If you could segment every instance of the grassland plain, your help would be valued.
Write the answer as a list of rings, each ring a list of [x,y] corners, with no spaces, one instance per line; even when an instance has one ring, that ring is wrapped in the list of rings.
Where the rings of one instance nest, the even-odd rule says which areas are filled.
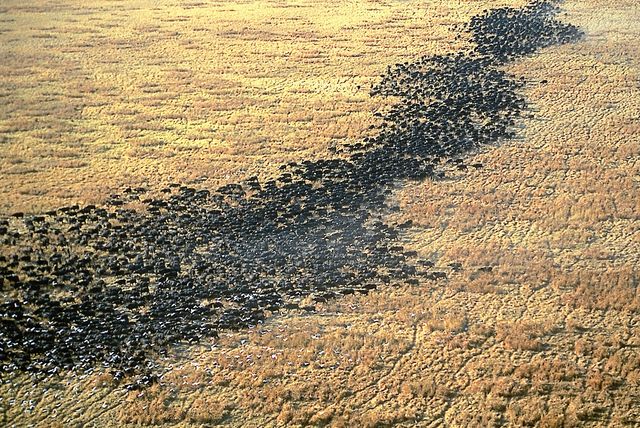
[[[2,146],[0,165],[1,211],[37,211],[78,202],[96,203],[127,186],[156,186],[174,181],[184,183],[196,180],[209,189],[254,175],[267,178],[285,161],[327,157],[329,148],[365,137],[383,101],[369,97],[368,90],[388,64],[408,60],[415,54],[454,50],[464,43],[455,39],[456,26],[487,6],[499,6],[510,2],[357,2],[251,1],[247,2],[107,1],[86,2],[72,1],[3,2],[0,17],[0,68],[0,135]]]
[[[552,48],[510,66],[510,71],[529,80],[525,92],[532,107],[532,117],[522,122],[517,138],[473,155],[466,163],[482,162],[483,169],[449,172],[447,181],[419,183],[397,191],[399,210],[389,221],[413,220],[417,227],[408,231],[404,242],[444,268],[451,262],[462,262],[462,271],[449,273],[449,280],[410,287],[382,287],[367,296],[351,296],[319,306],[317,313],[279,315],[255,330],[223,334],[215,347],[182,348],[165,361],[167,370],[160,383],[146,390],[129,392],[114,386],[107,375],[69,376],[34,386],[28,378],[18,377],[2,384],[3,424],[118,426],[146,424],[193,426],[224,424],[232,426],[323,425],[339,426],[432,425],[470,426],[507,425],[573,426],[634,425],[640,424],[640,326],[637,259],[640,254],[640,135],[638,131],[640,51],[637,45],[639,9],[632,1],[574,1],[564,3],[565,19],[586,31],[586,38],[578,44]],[[453,42],[454,25],[485,8],[507,3],[469,2],[445,7],[436,2],[415,9],[416,4],[398,6],[369,3],[390,13],[362,13],[363,26],[353,33],[370,31],[380,23],[378,46],[359,45],[361,56],[351,59],[365,89],[387,63],[408,60],[419,54],[456,50],[464,41]],[[245,131],[245,126],[229,127],[225,145],[244,144],[243,152],[223,158],[203,146],[181,154],[179,149],[163,146],[152,150],[179,154],[154,161],[128,153],[132,169],[138,161],[181,180],[179,158],[193,166],[184,174],[211,175],[204,187],[241,176],[258,170],[260,161],[250,157],[256,146],[267,147],[262,158],[276,166],[284,159],[327,155],[329,144],[341,142],[316,130],[313,120],[290,128],[304,129],[312,139],[292,138],[293,149],[283,154],[282,145],[232,140]],[[85,203],[132,179],[121,166],[126,162],[91,163],[102,155],[88,151],[81,158],[90,181],[92,171],[111,171],[92,189],[77,182],[67,187],[72,199]],[[328,99],[339,65],[330,74],[318,79],[305,99],[270,89],[294,110],[316,112],[312,99]],[[59,205],[53,185],[65,186],[60,167],[37,196],[21,195],[8,180],[7,193],[25,209]],[[335,106],[357,138],[371,122],[370,109],[382,108],[363,94],[351,111]],[[265,121],[273,111],[264,106],[263,119],[247,119],[246,126],[275,127],[268,133],[286,141],[288,121]],[[329,15],[328,4],[316,3],[309,10],[282,9],[300,17]],[[324,61],[310,64],[286,62],[303,81],[309,68],[323,74]],[[15,139],[31,130],[4,132],[4,150],[30,147]],[[415,45],[382,36],[414,30]],[[123,3],[106,3],[96,16],[112,19],[112,9],[123,10]],[[415,17],[416,30],[399,18],[431,8],[433,15]],[[330,28],[325,34],[344,35],[319,19],[309,28]],[[252,96],[261,92],[245,81],[238,86]],[[23,174],[7,177],[31,189]],[[7,97],[20,98],[14,87],[5,90]],[[140,170],[140,181],[166,179],[147,176]],[[39,160],[25,159],[23,163],[52,161],[52,155]],[[34,109],[15,100],[13,108]],[[21,113],[13,113],[5,122],[17,120]],[[5,12],[6,17],[34,12]],[[49,14],[62,13],[49,5]],[[143,123],[134,117],[122,122]],[[42,138],[42,149],[51,142]]]

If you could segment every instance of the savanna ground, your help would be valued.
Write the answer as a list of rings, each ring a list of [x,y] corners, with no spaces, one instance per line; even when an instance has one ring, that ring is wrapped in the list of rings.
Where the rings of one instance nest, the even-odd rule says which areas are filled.
[[[366,296],[350,296],[317,306],[317,313],[277,313],[263,325],[248,331],[224,333],[214,345],[180,348],[163,361],[166,372],[159,383],[141,391],[125,391],[99,370],[90,375],[67,374],[40,384],[23,375],[4,378],[0,391],[2,425],[78,426],[181,425],[280,426],[284,425],[377,426],[485,426],[494,425],[587,426],[640,424],[640,139],[640,46],[640,8],[631,0],[568,0],[560,17],[587,32],[583,42],[551,48],[508,66],[511,72],[528,78],[525,91],[532,110],[520,124],[516,138],[470,156],[467,163],[483,163],[482,170],[450,171],[447,180],[406,185],[395,194],[400,211],[389,215],[389,222],[413,220],[415,226],[403,236],[404,244],[445,269],[454,261],[463,265],[446,280],[411,286],[384,286]],[[527,3],[523,1],[295,2],[180,2],[114,1],[6,2],[0,7],[0,210],[35,212],[73,203],[96,203],[129,185],[158,187],[169,182],[194,182],[209,189],[253,175],[270,176],[284,161],[333,157],[329,149],[365,136],[383,104],[366,93],[387,65],[428,54],[451,52],[466,46],[465,38],[456,39],[461,24],[486,8]]]

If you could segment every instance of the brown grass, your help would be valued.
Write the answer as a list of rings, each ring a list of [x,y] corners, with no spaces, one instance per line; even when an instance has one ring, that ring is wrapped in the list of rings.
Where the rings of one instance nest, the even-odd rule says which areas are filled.
[[[637,78],[640,68],[638,8],[633,1],[573,0],[565,2],[566,19],[588,32],[583,43],[547,49],[510,67],[511,72],[528,77],[526,92],[534,116],[522,122],[517,138],[474,154],[467,163],[483,162],[484,169],[448,173],[448,180],[408,185],[395,194],[401,210],[388,221],[412,221],[418,225],[404,236],[406,244],[450,274],[446,281],[389,286],[366,295],[354,295],[317,306],[317,313],[293,312],[274,316],[256,329],[223,335],[214,345],[178,349],[162,363],[166,372],[153,388],[129,393],[114,387],[102,372],[83,378],[72,374],[38,386],[22,375],[0,385],[5,424],[127,426],[147,425],[312,426],[522,426],[561,427],[640,424],[640,322],[637,261],[640,254],[639,135],[637,121],[640,99]],[[209,175],[208,186],[268,169],[284,160],[325,156],[328,145],[360,136],[371,122],[371,110],[381,107],[353,87],[369,84],[387,63],[459,47],[450,41],[452,26],[484,8],[508,2],[427,3],[428,21],[413,2],[397,6],[375,2],[333,3],[237,3],[221,2],[152,8],[145,2],[118,3],[117,14],[91,8],[74,9],[58,18],[51,6],[6,5],[1,35],[13,66],[3,66],[1,92],[12,101],[1,109],[3,168],[2,177],[8,208],[56,206],[63,200],[91,201],[122,184]],[[49,169],[61,161],[87,161],[87,167]],[[34,48],[54,43],[62,54],[34,54]],[[100,39],[86,31],[95,25],[106,26]],[[226,47],[217,60],[212,51],[214,42]],[[113,72],[113,61],[126,63],[121,74]],[[463,263],[460,273],[447,268],[450,262]],[[21,105],[17,96],[29,93],[34,97]],[[66,33],[46,29],[64,24]],[[63,64],[73,78],[62,78]],[[72,66],[80,52],[84,62]]]
[[[365,137],[375,120],[371,113],[383,107],[384,100],[369,98],[368,90],[388,64],[403,61],[418,52],[443,52],[457,49],[465,42],[454,40],[455,26],[483,7],[462,2],[386,4],[373,1],[355,3],[322,1],[310,5],[303,1],[195,2],[190,5],[168,1],[135,0],[130,2],[93,1],[90,6],[74,0],[64,2],[46,1],[27,3],[10,0],[2,3],[5,19],[0,25],[0,93],[3,97],[0,106],[0,212],[40,211],[74,203],[96,203],[125,187],[149,186],[156,189],[171,182],[188,182],[199,179],[200,185],[210,188],[256,175],[264,179],[271,177],[278,166],[287,161],[328,157],[329,149]]]

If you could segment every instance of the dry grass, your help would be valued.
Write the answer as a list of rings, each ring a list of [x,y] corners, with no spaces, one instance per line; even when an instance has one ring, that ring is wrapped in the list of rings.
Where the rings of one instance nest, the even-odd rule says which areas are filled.
[[[166,183],[197,181],[209,189],[252,176],[268,177],[285,161],[328,157],[328,149],[365,137],[383,100],[369,98],[368,90],[387,65],[410,58],[416,53],[453,51],[464,43],[454,39],[455,27],[487,4],[497,5],[509,2],[496,1],[467,5],[464,1],[390,4],[375,1],[353,2],[257,1],[235,2],[217,1],[189,2],[140,0],[115,2],[44,1],[28,3],[10,0],[3,2],[0,26],[0,148],[0,212],[40,211],[74,203],[95,203],[128,186],[159,187]]]
[[[448,426],[622,426],[640,424],[640,314],[637,263],[640,254],[639,9],[633,1],[567,0],[565,18],[588,33],[583,42],[542,51],[509,67],[532,82],[525,89],[534,117],[523,121],[518,138],[476,154],[467,162],[485,164],[481,170],[451,171],[447,180],[406,186],[395,195],[402,210],[389,221],[413,220],[419,226],[405,235],[406,244],[435,261],[442,271],[452,262],[463,263],[460,273],[451,272],[448,280],[391,287],[318,305],[318,312],[277,315],[256,330],[223,334],[215,345],[178,350],[165,361],[166,372],[157,386],[127,394],[99,373],[80,379],[72,374],[55,384],[33,387],[23,376],[1,385],[6,424],[132,426],[141,424],[200,426],[430,426],[435,421]],[[451,26],[498,2],[428,3],[431,20],[413,14],[416,1],[398,6],[377,3],[234,3],[235,12],[224,12],[230,3],[207,3],[171,13],[142,7],[142,2],[117,3],[120,12],[108,18],[104,11],[90,12],[120,23],[103,34],[113,46],[129,46],[137,55],[82,45],[96,39],[83,32],[44,38],[45,30],[31,30],[40,37],[16,36],[20,16],[39,16],[36,7],[5,12],[2,39],[19,38],[13,45],[36,46],[53,42],[94,55],[86,55],[84,71],[105,70],[109,60],[131,61],[120,79],[106,79],[119,95],[123,87],[133,90],[107,126],[99,107],[83,120],[72,120],[76,134],[64,134],[65,144],[51,145],[32,128],[37,104],[18,104],[26,67],[3,73],[3,93],[15,102],[2,108],[3,155],[18,170],[39,169],[14,175],[2,172],[10,207],[41,207],[62,201],[56,191],[33,185],[36,176],[71,192],[97,177],[101,180],[71,198],[97,200],[106,191],[128,181],[162,182],[171,173],[177,180],[193,174],[210,175],[207,186],[257,171],[261,161],[321,157],[334,139],[361,135],[370,123],[370,110],[378,107],[362,91],[349,95],[350,103],[337,95],[367,86],[387,63],[458,47],[449,41]],[[103,129],[130,127],[120,140],[106,131],[100,143],[84,143],[86,165],[67,178],[38,170],[98,122]],[[217,143],[231,150],[218,158],[214,149],[190,146],[183,134],[190,120],[217,124]],[[226,108],[205,113],[176,110],[175,97],[227,101]],[[190,65],[194,83],[188,87],[170,84],[160,60]],[[170,29],[184,32],[154,44],[143,32],[120,33],[129,14],[130,25],[153,24],[159,36]],[[62,80],[90,99],[106,97],[95,81]],[[68,108],[42,117],[60,129],[75,114],[66,100],[55,104]],[[81,30],[92,16],[55,12]],[[142,76],[156,75],[160,90],[131,83]],[[214,33],[204,11],[218,10],[217,20],[226,22]],[[197,49],[185,49],[199,25],[211,30],[202,32]],[[226,46],[224,63],[208,57],[213,46]],[[350,133],[338,138],[329,129],[342,120]],[[167,145],[152,145],[149,139],[166,132]],[[279,48],[296,56],[296,62],[278,57]],[[166,120],[168,110],[189,120]],[[26,156],[30,149],[47,153],[40,158]],[[33,29],[53,26],[33,20]],[[118,152],[128,160],[106,160]],[[151,104],[157,103],[158,116],[150,115]],[[296,111],[291,124],[284,111]],[[180,52],[180,59],[160,52]],[[275,52],[265,60],[258,52]]]

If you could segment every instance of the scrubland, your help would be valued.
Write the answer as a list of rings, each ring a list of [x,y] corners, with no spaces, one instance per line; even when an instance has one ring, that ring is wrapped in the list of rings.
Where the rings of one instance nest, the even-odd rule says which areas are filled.
[[[449,274],[447,280],[381,286],[367,296],[355,295],[316,305],[316,311],[274,314],[266,323],[248,331],[223,333],[215,343],[179,348],[162,360],[165,371],[158,384],[135,392],[114,385],[108,373],[68,374],[40,383],[21,375],[5,380],[1,387],[3,424],[54,426],[390,426],[635,426],[640,424],[640,167],[639,8],[633,1],[573,0],[563,3],[563,19],[581,27],[587,36],[577,44],[549,48],[510,66],[509,71],[528,79],[524,92],[532,108],[518,125],[516,138],[471,155],[465,163],[482,163],[482,169],[448,170],[446,179],[402,186],[394,196],[400,211],[388,214],[388,222],[414,221],[402,242]],[[15,63],[2,65],[2,174],[4,210],[37,210],[71,201],[96,202],[121,186],[207,178],[198,185],[205,187],[269,172],[287,160],[330,156],[330,147],[365,135],[381,102],[369,99],[366,89],[387,65],[420,55],[458,50],[466,41],[454,39],[457,26],[484,8],[524,2],[337,3],[286,3],[272,2],[171,4],[155,10],[146,2],[100,2],[101,7],[5,6],[2,22],[3,54]],[[78,31],[57,32],[58,24]]]

